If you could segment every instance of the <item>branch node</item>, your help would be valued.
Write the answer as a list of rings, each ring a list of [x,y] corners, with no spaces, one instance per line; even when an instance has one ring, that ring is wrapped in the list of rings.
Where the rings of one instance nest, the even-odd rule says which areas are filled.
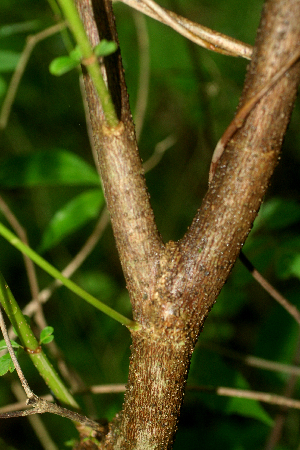
[[[115,137],[120,136],[122,135],[125,129],[123,122],[119,122],[116,126],[112,127],[109,126],[105,123],[102,124],[102,131],[104,136],[110,137],[115,136]]]

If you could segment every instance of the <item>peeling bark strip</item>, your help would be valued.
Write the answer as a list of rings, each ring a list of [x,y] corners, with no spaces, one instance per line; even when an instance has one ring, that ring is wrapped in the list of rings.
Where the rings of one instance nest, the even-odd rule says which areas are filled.
[[[135,139],[134,128],[129,107],[120,54],[116,53],[103,61],[103,71],[113,97],[120,123],[116,130],[105,129],[101,107],[89,78],[85,74],[85,83],[95,143],[98,153],[103,184],[114,233],[132,304],[134,319],[141,323],[141,330],[132,333],[132,350],[128,383],[123,410],[111,425],[110,432],[101,448],[126,450],[171,449],[177,427],[191,355],[199,333],[210,310],[232,267],[251,228],[277,162],[283,138],[290,117],[300,78],[300,63],[296,63],[268,92],[251,111],[243,126],[229,142],[219,161],[216,173],[201,206],[189,230],[181,241],[164,246],[158,233],[151,208]],[[249,67],[240,107],[253,97],[295,53],[299,53],[300,39],[300,0],[268,0],[264,8],[252,60]],[[110,0],[97,0],[76,0],[82,17],[93,46],[102,38],[117,40]]]

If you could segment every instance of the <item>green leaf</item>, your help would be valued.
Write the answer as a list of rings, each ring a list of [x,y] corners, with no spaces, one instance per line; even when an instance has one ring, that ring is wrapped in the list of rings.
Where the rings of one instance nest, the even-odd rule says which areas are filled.
[[[296,223],[300,222],[300,204],[296,200],[279,198],[275,198],[271,200],[262,205],[262,206],[255,224],[256,229],[262,226],[268,229],[283,229]]]
[[[279,245],[276,250],[275,264],[276,272],[277,276],[282,279],[287,279],[292,277],[296,277],[300,279],[300,237],[297,235],[291,235],[289,234],[281,240]]]
[[[40,343],[43,344],[47,344],[53,341],[54,340],[54,336],[52,335],[49,336],[44,338],[42,342]]]
[[[73,59],[73,60],[78,62],[78,64],[79,64],[82,58],[82,53],[78,45],[70,52],[69,56]]]
[[[224,411],[228,414],[237,414],[241,416],[254,418],[264,423],[269,426],[273,426],[273,421],[269,415],[264,409],[258,401],[249,399],[234,397],[230,397],[227,402]],[[241,374],[237,374],[236,381],[236,386],[240,389],[249,389],[249,385],[245,379]]]
[[[99,189],[94,189],[83,193],[74,198],[55,214],[43,235],[41,245],[39,249],[40,252],[47,250],[60,242],[64,238],[72,233],[82,227],[92,219],[98,216],[100,209],[104,203],[104,197],[102,191]]]
[[[51,74],[56,76],[60,76],[72,70],[79,65],[79,61],[76,60],[69,56],[62,56],[57,58],[56,58],[51,62],[49,66],[49,70]]]
[[[0,167],[0,186],[7,188],[42,186],[69,185],[93,185],[100,186],[99,177],[96,171],[82,159],[73,153],[65,150],[53,150],[51,151],[41,151],[29,154],[15,155],[1,162]]]
[[[80,64],[82,58],[82,54],[78,45],[70,53],[68,56],[63,56],[55,58],[50,64],[49,69],[50,73],[56,76],[60,76],[68,72],[73,69]],[[113,41],[108,41],[104,39],[93,49],[97,57],[103,56],[107,56],[115,52],[118,48],[117,44]]]
[[[1,340],[0,343],[0,351],[3,350],[7,349],[7,346],[5,340]],[[22,346],[13,340],[10,340],[11,344],[13,348],[22,348]]]
[[[239,389],[249,389],[249,386],[244,376],[224,362],[219,355],[203,348],[197,348],[192,362],[189,378],[191,384],[196,384],[212,386],[224,386],[233,387]],[[272,419],[263,408],[259,402],[255,400],[243,399],[202,393],[200,398],[206,406],[211,409],[220,411],[226,414],[237,414],[246,417],[250,417],[256,419],[265,424],[272,425]],[[205,370],[200,370],[205,366]]]
[[[15,368],[13,362],[9,353],[8,353],[0,357],[0,376],[1,376],[5,375],[8,371],[13,372]]]
[[[8,50],[0,50],[0,72],[9,72],[14,71],[18,63],[20,57],[20,53]]]
[[[54,328],[50,326],[47,326],[42,330],[40,335],[40,339],[39,343],[42,344],[46,344],[51,342],[54,338],[53,334],[54,330]]]
[[[69,440],[65,442],[64,441],[64,445],[67,447],[72,447],[72,448],[79,442],[74,438]]]
[[[288,249],[278,260],[276,264],[276,271],[279,278],[286,279],[293,277],[300,279],[300,252],[295,250],[288,251]]]
[[[102,56],[107,56],[113,53],[117,50],[118,46],[117,45],[114,41],[108,41],[105,39],[103,39],[94,49],[95,54],[99,57]]]

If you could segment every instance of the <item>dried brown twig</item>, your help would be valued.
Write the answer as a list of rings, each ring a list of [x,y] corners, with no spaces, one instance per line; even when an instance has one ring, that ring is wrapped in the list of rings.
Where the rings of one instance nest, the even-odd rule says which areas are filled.
[[[300,409],[300,400],[291,399],[287,397],[265,392],[261,392],[225,387],[221,386],[217,387],[207,386],[206,385],[200,386],[188,385],[186,390],[193,391],[206,392],[222,396],[242,398],[259,401],[270,404],[296,409]],[[125,392],[126,384],[108,385],[92,386],[83,391],[79,392],[80,393],[106,394],[111,393],[111,394]],[[14,413],[14,409],[28,407],[28,403],[15,403],[17,404],[7,406],[0,409],[0,419],[3,415],[2,411],[6,411],[5,415],[10,413],[11,417],[24,415],[34,414],[34,412],[26,411],[18,411]],[[52,406],[53,411],[39,411],[42,412],[53,412],[54,414],[63,415],[55,411],[57,405],[53,404],[45,399],[51,396],[46,396],[39,400],[41,400]],[[66,410],[69,413],[63,416],[75,420],[68,415],[72,411]]]
[[[254,278],[263,288],[265,290],[287,311],[296,321],[300,326],[300,313],[297,307],[292,304],[264,278],[252,264],[245,255],[241,252],[239,257],[241,261]]]
[[[226,396],[260,401],[266,403],[280,406],[284,406],[289,408],[300,409],[300,400],[296,400],[274,394],[249,390],[238,389],[225,387],[221,386],[220,387],[198,386],[188,386],[188,389],[197,391],[214,393],[221,396]]]
[[[229,125],[219,141],[214,151],[210,168],[209,175],[209,183],[211,183],[215,173],[219,161],[227,145],[236,132],[243,126],[245,120],[253,109],[257,104],[264,96],[280,79],[298,60],[300,56],[300,52],[298,51],[285,63],[271,79],[268,83],[267,83],[249,100],[241,107],[232,121]]]
[[[14,214],[9,207],[6,201],[0,195],[0,209],[5,217],[20,239],[24,244],[29,245],[26,231],[19,222]],[[33,297],[36,297],[39,291],[39,289],[36,275],[35,268],[33,263],[27,255],[23,255],[24,263],[29,283],[30,290]]]
[[[161,7],[152,0],[119,0],[131,7],[171,27],[176,31],[184,36],[198,45],[210,50],[227,55],[234,56],[239,56],[247,59],[251,59],[252,53],[252,46],[249,45],[213,30],[191,21],[183,17]]]
[[[51,436],[43,422],[41,416],[37,415],[32,415],[28,416],[28,420],[30,424],[42,446],[43,450],[59,450],[57,446],[54,442]],[[26,396],[22,388],[19,383],[16,381],[11,384],[11,389],[15,397],[19,400],[19,404],[22,404],[22,406],[11,410],[11,411],[19,409],[22,409],[25,403],[24,399]],[[6,412],[1,410],[0,410],[0,412]],[[11,406],[13,405],[8,405]]]

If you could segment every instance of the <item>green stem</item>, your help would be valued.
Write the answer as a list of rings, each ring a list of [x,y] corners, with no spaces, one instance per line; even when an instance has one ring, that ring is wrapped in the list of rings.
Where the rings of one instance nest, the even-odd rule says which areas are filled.
[[[57,0],[48,0],[48,2],[56,19],[57,23],[58,19],[63,21],[64,19],[62,15],[61,11],[56,1]],[[61,35],[65,46],[68,52],[70,53],[73,47],[73,43],[71,41],[70,36],[67,29],[63,29],[62,31],[61,29]]]
[[[63,285],[64,285],[80,297],[104,313],[132,330],[137,330],[140,326],[135,322],[117,312],[97,299],[70,280],[62,275],[59,271],[24,243],[13,233],[0,222],[0,235],[1,235],[16,248],[26,255],[40,267],[53,277],[61,281]]]
[[[107,124],[110,127],[116,127],[119,123],[111,97],[103,79],[98,61],[87,36],[73,0],[58,0],[62,10],[69,24],[69,26],[80,49],[83,57],[83,61],[91,61],[85,64],[88,71],[92,79],[100,99]]]
[[[5,280],[0,271],[0,301],[11,323],[14,327],[24,348],[42,377],[48,386],[59,400],[75,408],[80,408],[56,372],[36,339],[21,310]]]

